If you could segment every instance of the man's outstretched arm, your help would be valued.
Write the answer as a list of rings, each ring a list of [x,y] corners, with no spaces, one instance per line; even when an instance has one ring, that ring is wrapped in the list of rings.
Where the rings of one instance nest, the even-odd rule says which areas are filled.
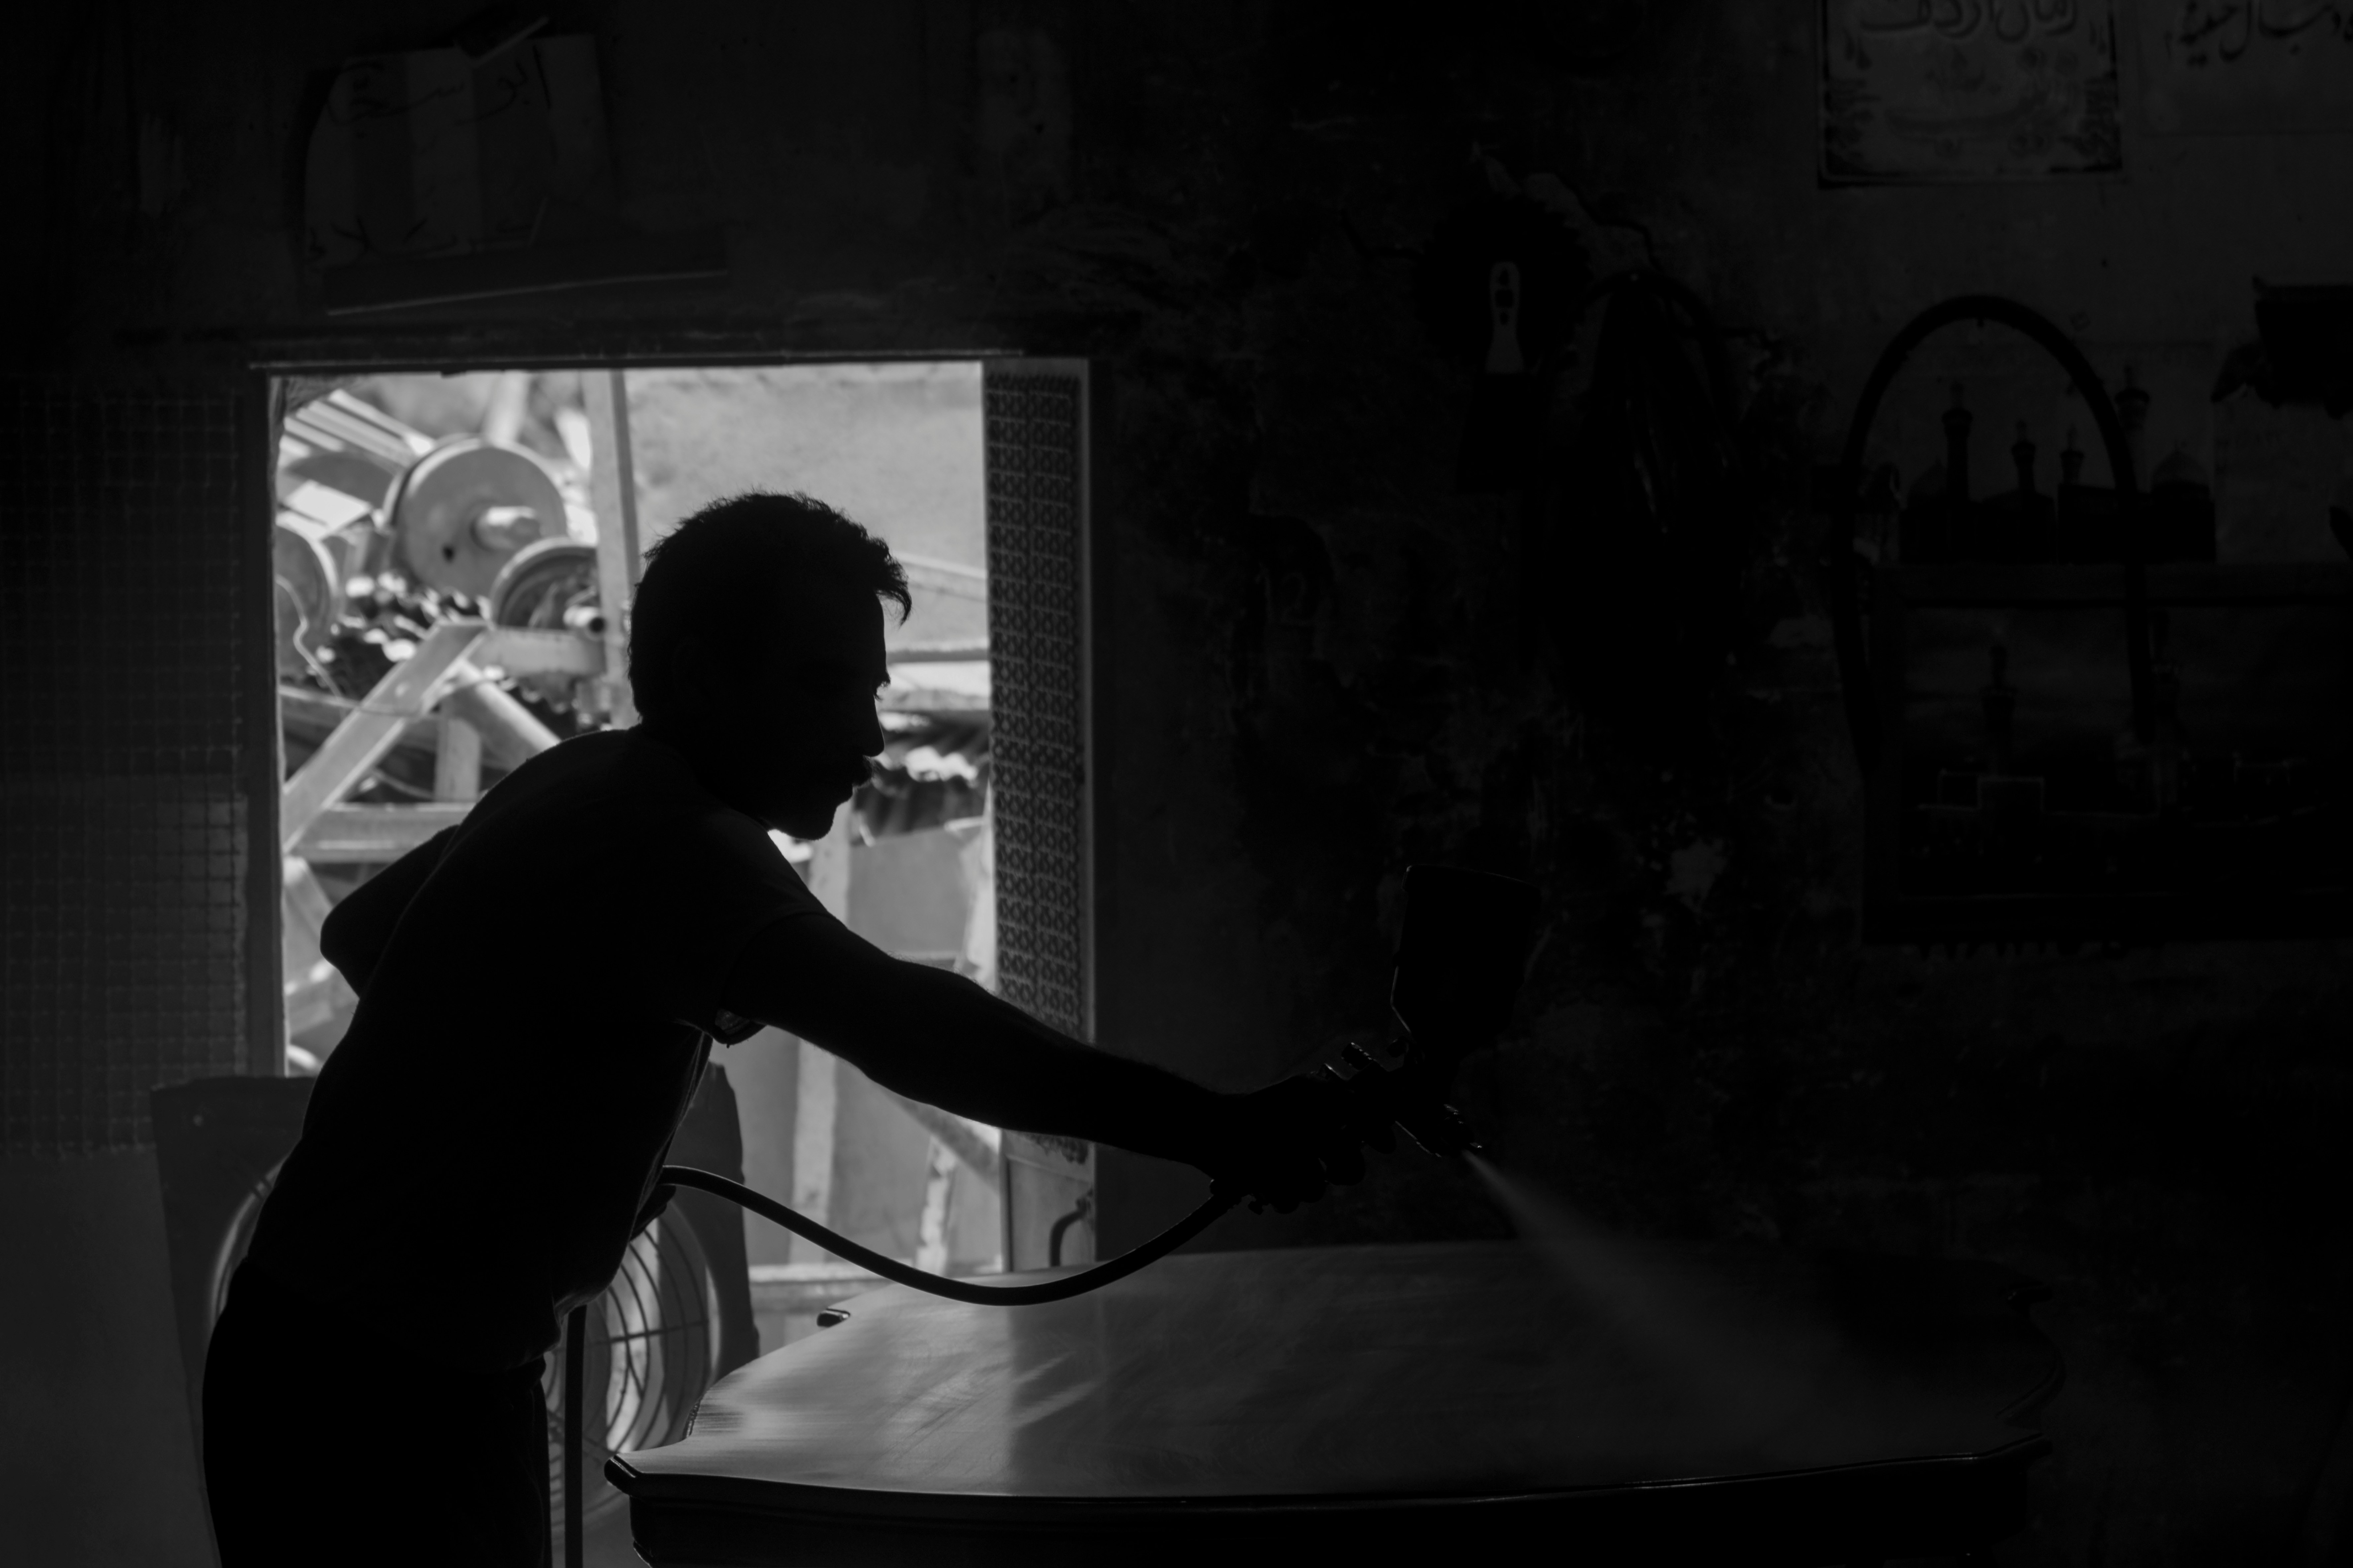
[[[993,1125],[1096,1141],[1240,1178],[1249,1188],[1279,1203],[1318,1195],[1324,1179],[1353,1181],[1362,1168],[1337,1107],[1299,1079],[1254,1095],[1219,1095],[1163,1070],[1073,1041],[954,973],[891,958],[830,918],[813,913],[774,922],[752,940],[722,989],[722,1005],[795,1034],[837,1054],[896,1092]]]

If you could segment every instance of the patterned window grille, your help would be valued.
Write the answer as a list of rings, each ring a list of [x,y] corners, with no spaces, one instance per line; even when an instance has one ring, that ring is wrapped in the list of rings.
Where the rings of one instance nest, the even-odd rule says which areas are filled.
[[[1087,377],[1083,363],[1028,361],[986,366],[984,374],[992,723],[992,801],[999,994],[1059,1029],[1087,1038],[1092,1026],[1089,775],[1087,545],[1088,517]],[[1006,1133],[1008,1267],[1020,1268],[1092,1260],[1092,1147],[1082,1142]]]
[[[260,958],[275,963],[273,932],[252,922],[274,904],[274,856],[266,856],[276,751],[273,727],[255,725],[254,690],[268,690],[267,517],[246,493],[242,447],[261,424],[243,382],[132,387],[31,381],[0,386],[0,1149],[53,1158],[151,1145],[148,1091],[193,1078],[273,1069],[254,1058],[254,1042],[275,1033],[275,1019],[256,1019]]]

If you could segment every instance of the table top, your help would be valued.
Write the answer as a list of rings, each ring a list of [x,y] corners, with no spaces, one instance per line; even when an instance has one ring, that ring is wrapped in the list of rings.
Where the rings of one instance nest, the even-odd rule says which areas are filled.
[[[848,1320],[739,1370],[711,1389],[685,1441],[614,1460],[613,1479],[639,1503],[881,1507],[950,1515],[1022,1500],[1103,1504],[1256,1500],[1479,1499],[1899,1466],[2025,1460],[2045,1447],[2025,1423],[2059,1384],[2060,1360],[2020,1308],[2038,1288],[2000,1265],[1878,1258],[1761,1247],[1614,1244],[1567,1271],[1546,1254],[1514,1242],[1213,1253],[1173,1258],[1095,1293],[1056,1304],[1005,1309],[956,1304],[894,1285],[848,1300]]]

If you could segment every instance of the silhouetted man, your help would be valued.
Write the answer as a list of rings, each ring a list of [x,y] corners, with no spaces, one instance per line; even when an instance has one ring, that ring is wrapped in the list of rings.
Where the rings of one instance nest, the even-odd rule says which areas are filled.
[[[1061,1036],[954,973],[891,958],[854,935],[816,901],[766,834],[822,837],[882,745],[874,697],[887,678],[881,602],[911,607],[903,574],[881,541],[807,498],[754,494],[705,508],[654,547],[633,608],[629,669],[642,724],[574,739],[522,764],[456,826],[362,886],[328,920],[322,946],[362,997],[349,1032],[321,1073],[300,1143],[282,1168],[212,1342],[205,1385],[205,1467],[224,1568],[268,1563],[539,1564],[548,1538],[543,1361],[568,1309],[599,1295],[658,1203],[654,1177],[716,1041],[733,1045],[770,1024],[832,1050],[894,1090],[995,1125],[1085,1138],[1188,1163],[1287,1208],[1362,1172],[1328,1087],[1297,1079],[1254,1096],[1223,1096]]]

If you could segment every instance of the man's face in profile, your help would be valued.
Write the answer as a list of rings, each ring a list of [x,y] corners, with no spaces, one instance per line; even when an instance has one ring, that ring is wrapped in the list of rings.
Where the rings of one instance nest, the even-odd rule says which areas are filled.
[[[881,606],[875,595],[818,581],[786,589],[769,625],[723,641],[698,642],[687,660],[692,730],[688,747],[713,791],[733,806],[795,837],[816,840],[828,833],[838,807],[870,776],[869,760],[884,747],[875,701],[888,678]]]

